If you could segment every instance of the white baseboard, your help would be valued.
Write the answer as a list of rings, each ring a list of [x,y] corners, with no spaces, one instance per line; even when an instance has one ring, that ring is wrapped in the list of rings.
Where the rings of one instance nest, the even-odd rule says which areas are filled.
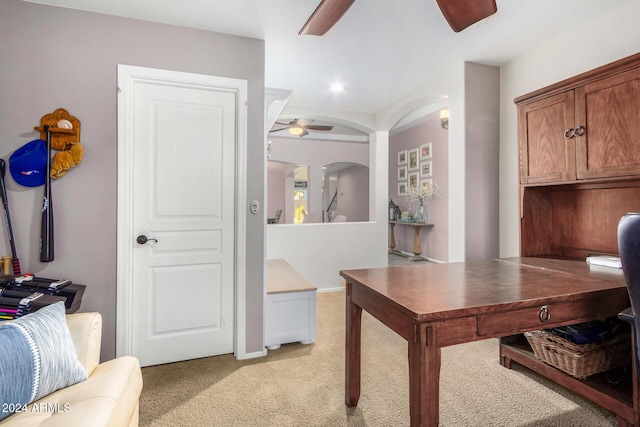
[[[410,258],[414,256],[414,254],[412,253],[400,250],[397,251],[400,252],[396,255]],[[427,261],[440,264],[447,263],[447,262],[431,258],[427,257],[424,257],[428,260]]]

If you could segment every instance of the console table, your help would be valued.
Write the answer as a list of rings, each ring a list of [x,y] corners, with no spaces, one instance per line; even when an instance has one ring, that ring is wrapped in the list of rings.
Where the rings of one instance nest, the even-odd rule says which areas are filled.
[[[389,224],[388,252],[399,255],[405,255],[395,249],[396,245],[394,232],[394,228],[396,224],[412,226],[414,231],[414,243],[412,252],[414,255],[407,260],[411,261],[422,260],[427,260],[427,258],[421,255],[422,251],[420,233],[421,228],[426,227],[432,228],[434,224],[428,223],[422,223],[403,221],[391,221],[390,219]]]
[[[629,307],[628,295],[624,283],[596,274],[591,274],[578,265],[556,269],[540,264],[527,263],[525,259],[515,259],[441,264],[422,264],[413,268],[391,267],[340,271],[340,275],[346,280],[345,393],[345,404],[349,407],[357,406],[360,395],[361,369],[361,351],[361,318],[363,309],[408,341],[410,426],[437,426],[439,422],[439,382],[442,347],[483,339],[510,336],[531,330],[543,329],[615,316],[621,311]],[[617,414],[619,424],[623,426],[640,425],[638,414],[638,382],[633,374],[631,390],[622,397],[600,393],[594,401]],[[588,384],[571,389],[589,397]],[[515,355],[508,355],[510,359],[516,361]]]

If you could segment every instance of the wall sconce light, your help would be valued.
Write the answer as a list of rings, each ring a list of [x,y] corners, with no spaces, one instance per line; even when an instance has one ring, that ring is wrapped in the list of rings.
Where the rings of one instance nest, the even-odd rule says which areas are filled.
[[[445,109],[440,111],[440,117],[441,125],[444,129],[448,129],[449,127],[449,115],[448,110]]]

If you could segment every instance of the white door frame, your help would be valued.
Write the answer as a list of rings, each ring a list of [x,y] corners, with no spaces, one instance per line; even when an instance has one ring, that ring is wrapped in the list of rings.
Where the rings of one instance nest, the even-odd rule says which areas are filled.
[[[131,188],[134,169],[131,127],[132,103],[130,97],[134,82],[159,80],[201,86],[223,87],[236,91],[236,123],[237,139],[236,143],[235,226],[235,313],[234,354],[236,358],[243,359],[249,357],[246,353],[246,256],[245,252],[246,236],[246,186],[247,116],[247,80],[235,79],[118,64],[118,84],[117,118],[118,125],[117,142],[118,181],[117,188],[117,260],[116,357],[132,354],[132,337],[133,283],[132,254],[134,239],[132,226],[133,214],[133,204]]]

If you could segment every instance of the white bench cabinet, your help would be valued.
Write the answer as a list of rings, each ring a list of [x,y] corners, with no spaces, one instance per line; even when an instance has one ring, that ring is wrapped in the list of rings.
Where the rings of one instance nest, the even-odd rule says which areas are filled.
[[[265,346],[270,350],[278,349],[283,344],[297,342],[304,344],[311,344],[315,340],[316,332],[316,294],[317,288],[313,285],[283,259],[267,260],[267,290],[265,310],[266,317],[265,326]]]

